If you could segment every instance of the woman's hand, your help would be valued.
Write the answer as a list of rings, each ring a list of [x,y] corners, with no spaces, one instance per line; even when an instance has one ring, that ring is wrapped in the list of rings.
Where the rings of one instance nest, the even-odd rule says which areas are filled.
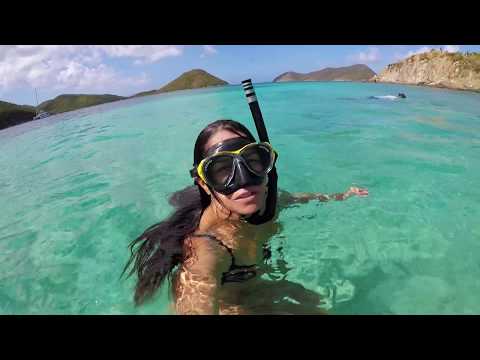
[[[363,196],[368,196],[368,189],[361,188],[355,187],[350,187],[348,191],[346,193],[347,196],[355,195],[365,197]]]

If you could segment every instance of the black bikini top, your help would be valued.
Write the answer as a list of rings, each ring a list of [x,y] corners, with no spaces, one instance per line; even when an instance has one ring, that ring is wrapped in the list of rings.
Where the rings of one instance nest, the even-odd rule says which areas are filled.
[[[231,264],[228,270],[222,274],[221,283],[222,284],[230,282],[243,282],[249,280],[253,278],[257,275],[257,264],[247,265],[236,265],[235,260],[232,249],[225,245],[222,241],[218,239],[214,236],[209,234],[196,234],[196,236],[202,237],[206,237],[210,239],[215,241],[226,249],[229,253],[232,259]],[[264,245],[263,250],[263,254],[264,260],[268,260],[271,256],[271,251],[269,247]]]

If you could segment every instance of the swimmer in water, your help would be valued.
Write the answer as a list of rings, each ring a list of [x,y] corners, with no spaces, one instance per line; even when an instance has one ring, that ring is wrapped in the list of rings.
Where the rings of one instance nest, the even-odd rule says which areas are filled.
[[[392,95],[378,96],[370,96],[369,99],[383,99],[388,100],[405,99],[406,97],[407,96],[403,93],[400,93],[396,96]]]
[[[265,212],[268,189],[268,175],[276,163],[277,153],[268,143],[258,143],[246,127],[232,120],[220,120],[212,123],[202,130],[196,141],[194,151],[194,168],[190,171],[196,184],[173,194],[169,202],[176,208],[171,216],[148,229],[131,244],[132,255],[126,267],[132,266],[130,274],[136,272],[138,276],[134,298],[137,305],[152,297],[167,277],[173,290],[174,308],[177,314],[214,314],[293,313],[292,305],[275,310],[275,299],[284,298],[290,290],[289,298],[296,298],[296,302],[321,301],[317,295],[299,285],[282,281],[275,288],[275,282],[259,279],[260,275],[265,272],[263,264],[271,255],[267,240],[279,230],[277,219],[279,211],[291,204],[318,201],[344,200],[352,196],[368,196],[368,190],[351,186],[346,192],[330,195],[315,193],[292,194],[285,191],[279,191],[276,215],[272,220],[260,225],[252,225],[247,220],[252,214]],[[316,313],[310,309],[299,308],[299,313]]]

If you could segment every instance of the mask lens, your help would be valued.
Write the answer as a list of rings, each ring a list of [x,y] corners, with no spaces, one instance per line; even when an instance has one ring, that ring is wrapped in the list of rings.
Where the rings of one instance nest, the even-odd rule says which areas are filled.
[[[224,155],[219,155],[212,158],[206,166],[206,170],[205,175],[209,182],[213,185],[225,185],[232,173],[233,163],[233,157]]]
[[[260,145],[256,145],[251,147],[246,148],[242,153],[242,157],[244,158],[248,165],[251,170],[258,174],[265,174],[271,165],[272,159],[272,154],[269,148],[265,146]]]

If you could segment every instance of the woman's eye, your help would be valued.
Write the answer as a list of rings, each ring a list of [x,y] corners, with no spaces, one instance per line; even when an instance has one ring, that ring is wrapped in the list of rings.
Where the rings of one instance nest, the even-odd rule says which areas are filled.
[[[212,174],[217,181],[220,182],[225,180],[230,175],[231,171],[231,166],[224,164],[226,165],[219,165],[213,168],[212,170],[213,170]]]
[[[261,161],[253,160],[252,162],[250,159],[249,163],[250,167],[254,169],[252,170],[258,171],[262,171],[264,167]]]
[[[250,154],[243,155],[245,156],[243,157],[249,161],[260,160],[260,158],[259,154],[255,153],[252,153]]]
[[[231,172],[229,171],[231,170],[227,167],[224,167],[216,169],[216,172],[220,174],[227,173]]]

